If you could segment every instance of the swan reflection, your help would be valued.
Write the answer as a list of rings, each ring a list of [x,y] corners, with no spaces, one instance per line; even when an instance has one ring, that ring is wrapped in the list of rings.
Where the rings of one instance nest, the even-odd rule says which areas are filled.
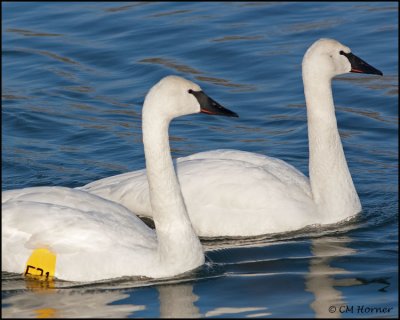
[[[145,305],[132,305],[131,303],[115,304],[114,303],[128,298],[129,294],[116,290],[107,291],[72,289],[45,289],[41,290],[35,290],[26,292],[22,294],[19,292],[2,300],[3,305],[8,307],[2,309],[2,317],[7,318],[79,318],[85,317],[98,318],[100,317],[125,318],[138,311],[146,309]]]
[[[351,242],[351,238],[344,236],[342,237],[325,237],[311,240],[311,251],[314,256],[310,261],[309,272],[305,278],[306,291],[310,292],[314,294],[314,301],[309,305],[314,310],[316,318],[341,318],[341,313],[339,310],[340,306],[347,305],[342,293],[338,287],[342,287],[360,285],[360,281],[354,278],[338,279],[334,276],[350,274],[350,272],[342,268],[332,266],[332,262],[339,257],[352,255],[356,254],[356,250],[346,246]]]
[[[128,278],[117,281],[95,284],[71,285],[67,282],[58,282],[46,285],[38,281],[23,280],[24,286],[9,285],[6,280],[3,284],[3,291],[10,292],[3,299],[3,317],[33,317],[50,318],[73,317],[126,317],[148,315],[164,318],[187,318],[233,316],[246,317],[263,317],[274,316],[281,306],[273,304],[274,299],[267,291],[271,288],[265,287],[265,295],[258,300],[254,300],[254,305],[238,305],[236,299],[231,302],[221,299],[213,307],[201,308],[202,294],[196,294],[194,284],[201,288],[202,282],[193,282],[193,278],[199,280],[199,276],[191,273],[190,277],[168,280],[140,280]],[[326,235],[312,240],[310,244],[311,258],[306,252],[308,267],[303,281],[298,282],[297,290],[300,297],[305,291],[313,294],[310,306],[316,318],[326,317],[341,318],[340,307],[349,303],[340,289],[342,287],[360,285],[361,281],[352,277],[349,271],[332,265],[340,258],[353,255],[357,252],[348,246],[352,239],[346,236],[336,237]],[[288,257],[283,255],[280,246],[288,248],[287,240],[269,242],[265,239],[260,241],[231,241],[230,246],[225,239],[223,246],[217,241],[207,245],[208,250],[219,250],[221,246],[230,248],[236,252],[256,247],[261,250],[252,251],[259,257],[261,253],[268,255],[267,260],[255,261],[255,257],[248,256],[255,264],[253,272],[240,274],[240,278],[253,276],[260,277],[261,268],[268,268],[268,260],[274,261],[275,268],[277,259],[286,265]],[[222,268],[216,273],[223,275],[231,272]],[[306,244],[307,241],[300,244],[293,239],[289,241],[296,246]],[[270,277],[277,271],[265,270]],[[337,311],[330,313],[330,306],[336,306]],[[142,300],[150,291],[152,296]],[[239,253],[238,259],[244,259]],[[239,261],[232,261],[235,266]],[[343,279],[336,279],[339,275]],[[206,278],[211,276],[208,272]],[[238,291],[235,295],[242,294]],[[158,295],[154,295],[156,289]],[[154,301],[158,298],[158,304]],[[278,255],[274,257],[273,252]]]

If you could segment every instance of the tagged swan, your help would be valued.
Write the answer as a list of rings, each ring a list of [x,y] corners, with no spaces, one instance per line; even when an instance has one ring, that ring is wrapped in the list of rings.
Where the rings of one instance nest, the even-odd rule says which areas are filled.
[[[27,262],[33,251],[43,248],[56,256],[56,264],[54,276],[60,279],[76,281],[91,281],[126,276],[145,276],[154,278],[175,276],[204,264],[204,256],[201,244],[191,225],[171,159],[168,135],[168,128],[172,118],[199,112],[232,116],[238,115],[226,109],[210,98],[194,83],[176,76],[170,76],[161,80],[150,90],[145,99],[142,113],[143,139],[150,194],[149,202],[156,227],[155,232],[144,224],[141,220],[125,207],[84,191],[61,187],[36,187],[6,191],[2,192],[2,271],[23,273],[30,268],[44,270],[30,266],[25,269]]]
[[[331,86],[331,80],[334,76],[350,72],[375,74],[382,75],[380,71],[374,68],[353,54],[349,48],[332,39],[319,39],[305,53],[302,65],[302,71],[308,119],[309,153],[309,179],[292,166],[282,160],[255,153],[233,150],[216,150],[204,152],[177,159],[177,173],[190,218],[197,234],[202,237],[239,236],[250,236],[295,230],[309,225],[334,223],[361,212],[361,205],[348,168],[337,126]],[[85,185],[82,189],[119,203],[143,216],[152,217],[145,169],[99,180]]]

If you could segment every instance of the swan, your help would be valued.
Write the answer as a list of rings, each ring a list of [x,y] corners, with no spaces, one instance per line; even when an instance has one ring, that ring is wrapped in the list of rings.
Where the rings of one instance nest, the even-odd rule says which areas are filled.
[[[40,249],[55,255],[56,261],[54,276],[59,279],[74,281],[93,281],[124,276],[143,276],[153,278],[171,277],[196,268],[204,263],[204,253],[200,242],[191,225],[172,162],[169,145],[168,128],[172,118],[199,112],[232,116],[238,115],[223,107],[206,95],[197,84],[177,76],[169,76],[160,80],[146,95],[142,113],[143,139],[149,186],[150,203],[155,224],[155,232],[151,229],[129,210],[121,205],[81,190],[63,187],[34,187],[2,191],[2,271],[32,274],[26,262],[33,253]],[[43,274],[43,268],[32,267],[42,271],[39,275]]]
[[[334,76],[350,72],[382,75],[382,73],[353,54],[349,48],[335,40],[322,38],[313,43],[305,53],[302,64],[302,72],[307,110],[309,147],[309,178],[291,165],[281,160],[260,154],[236,150],[222,149],[203,152],[177,159],[176,164],[178,177],[191,221],[196,233],[201,237],[226,237],[249,236],[292,231],[311,225],[335,223],[355,215],[361,211],[361,204],[349,171],[338,130],[332,93],[331,81]],[[79,188],[119,203],[143,217],[152,217],[145,169],[100,179]]]

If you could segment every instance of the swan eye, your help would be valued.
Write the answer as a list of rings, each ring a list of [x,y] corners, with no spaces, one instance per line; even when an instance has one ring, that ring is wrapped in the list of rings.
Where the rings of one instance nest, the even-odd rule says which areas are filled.
[[[341,50],[339,53],[341,55],[345,55],[344,51]]]
[[[189,88],[188,93],[193,94],[194,92],[191,88],[190,90]]]

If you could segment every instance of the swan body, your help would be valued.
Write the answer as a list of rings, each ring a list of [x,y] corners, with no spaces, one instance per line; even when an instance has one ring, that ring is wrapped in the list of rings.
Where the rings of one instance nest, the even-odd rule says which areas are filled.
[[[157,240],[155,232],[149,228],[134,214],[122,206],[83,191],[61,187],[34,187],[2,192],[3,201],[2,206],[2,270],[11,272],[24,273],[26,262],[34,249],[45,247],[56,253],[56,277],[60,279],[79,281],[91,281],[134,274],[143,275],[153,277],[160,273],[152,267],[157,265],[156,255],[157,245]]]
[[[382,73],[351,53],[351,49],[332,39],[319,39],[305,53],[302,65],[303,80],[307,109],[309,144],[309,179],[291,165],[281,160],[254,153],[231,150],[216,150],[199,153],[176,160],[176,165],[178,177],[191,221],[198,235],[203,237],[250,236],[295,230],[309,225],[335,223],[359,213],[361,209],[361,204],[353,183],[347,164],[337,126],[331,87],[331,79],[337,75],[350,72],[378,74]],[[145,170],[140,170],[95,181],[79,188],[119,203],[143,216],[151,217],[150,205]]]
[[[314,224],[317,218],[316,211],[312,198],[308,178],[284,161],[259,154],[242,151],[221,149],[194,154],[190,156],[177,159],[176,165],[179,181],[191,221],[197,234],[203,237],[257,235],[267,233],[287,231],[301,228],[304,221],[289,218],[299,213],[310,224]],[[84,189],[102,197],[115,201],[132,210],[141,216],[150,217],[151,207],[150,206],[146,170],[143,169],[99,180],[87,185]],[[275,212],[283,209],[286,215],[266,214],[266,212]],[[236,198],[230,194],[237,194]]]
[[[171,159],[168,138],[168,129],[170,121],[176,117],[188,114],[201,112],[233,116],[237,115],[221,106],[204,94],[198,85],[179,77],[169,76],[159,81],[147,94],[143,108],[143,136],[146,159],[149,202],[156,227],[155,231],[149,228],[133,213],[121,205],[84,191],[62,187],[36,187],[5,191],[2,192],[2,271],[21,273],[25,271],[26,263],[33,250],[44,248],[56,254],[56,264],[55,277],[65,280],[80,281],[91,281],[126,276],[144,276],[153,278],[170,277],[194,269],[204,263],[204,254],[200,242],[191,225]]]

